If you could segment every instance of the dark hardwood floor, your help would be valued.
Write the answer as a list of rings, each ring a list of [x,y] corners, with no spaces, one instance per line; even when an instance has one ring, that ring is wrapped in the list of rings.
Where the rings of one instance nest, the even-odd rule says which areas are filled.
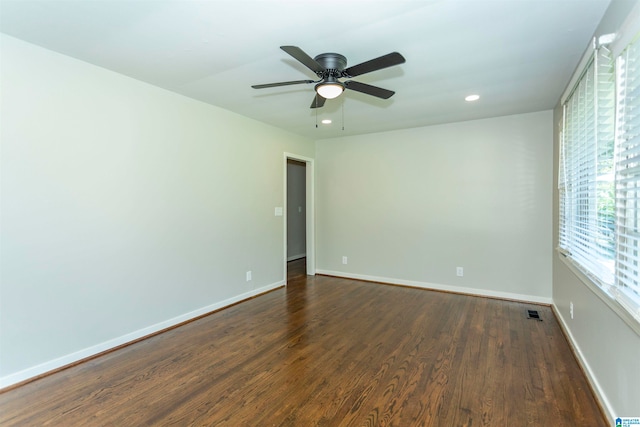
[[[587,383],[549,307],[320,276],[306,277],[302,260],[291,264],[288,286],[228,308],[175,329],[9,391],[0,394],[0,426],[303,426],[607,426]],[[526,319],[526,309],[537,309],[543,321]]]

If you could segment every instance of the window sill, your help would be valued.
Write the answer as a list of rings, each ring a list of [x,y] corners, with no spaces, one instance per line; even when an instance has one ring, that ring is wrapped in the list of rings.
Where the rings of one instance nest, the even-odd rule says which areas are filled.
[[[640,336],[640,321],[606,290],[599,286],[584,273],[566,256],[559,251],[558,252],[559,258],[570,271],[574,273],[581,282],[598,297],[620,318],[638,335]]]

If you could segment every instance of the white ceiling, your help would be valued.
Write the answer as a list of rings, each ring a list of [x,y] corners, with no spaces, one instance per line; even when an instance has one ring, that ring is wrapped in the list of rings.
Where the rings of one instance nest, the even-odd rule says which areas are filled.
[[[314,139],[359,134],[550,109],[555,105],[611,0],[338,0],[211,0],[207,1],[125,0],[0,0],[0,32]],[[350,66],[397,50],[408,62],[353,79],[396,91],[393,97],[386,101],[349,90],[337,100],[328,100],[322,109],[310,110],[314,85],[298,85],[256,90],[249,87],[253,84],[316,78],[312,72],[278,48],[282,45],[297,45],[312,57],[322,52],[337,52],[347,56]],[[316,127],[316,111],[319,119],[330,118],[335,123]],[[482,98],[473,104],[462,99],[473,92]]]

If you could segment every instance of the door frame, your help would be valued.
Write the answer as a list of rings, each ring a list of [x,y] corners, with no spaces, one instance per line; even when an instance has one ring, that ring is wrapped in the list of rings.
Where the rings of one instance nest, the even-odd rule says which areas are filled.
[[[283,245],[284,271],[285,285],[287,278],[287,214],[288,210],[287,183],[288,179],[287,166],[287,160],[289,159],[305,163],[305,185],[306,189],[305,212],[306,228],[305,226],[306,242],[306,270],[307,275],[315,275],[316,271],[315,264],[315,184],[314,159],[296,154],[285,152],[283,161],[284,175],[284,236]]]

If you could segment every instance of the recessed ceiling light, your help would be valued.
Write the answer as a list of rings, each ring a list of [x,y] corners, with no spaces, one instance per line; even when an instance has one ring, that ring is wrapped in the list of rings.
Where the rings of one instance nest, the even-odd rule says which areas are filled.
[[[323,119],[321,122],[324,124],[331,124],[332,122],[332,120],[328,119]]]
[[[473,94],[466,97],[465,96],[465,101],[471,102],[474,101],[478,100],[480,97],[480,96],[476,94]]]

